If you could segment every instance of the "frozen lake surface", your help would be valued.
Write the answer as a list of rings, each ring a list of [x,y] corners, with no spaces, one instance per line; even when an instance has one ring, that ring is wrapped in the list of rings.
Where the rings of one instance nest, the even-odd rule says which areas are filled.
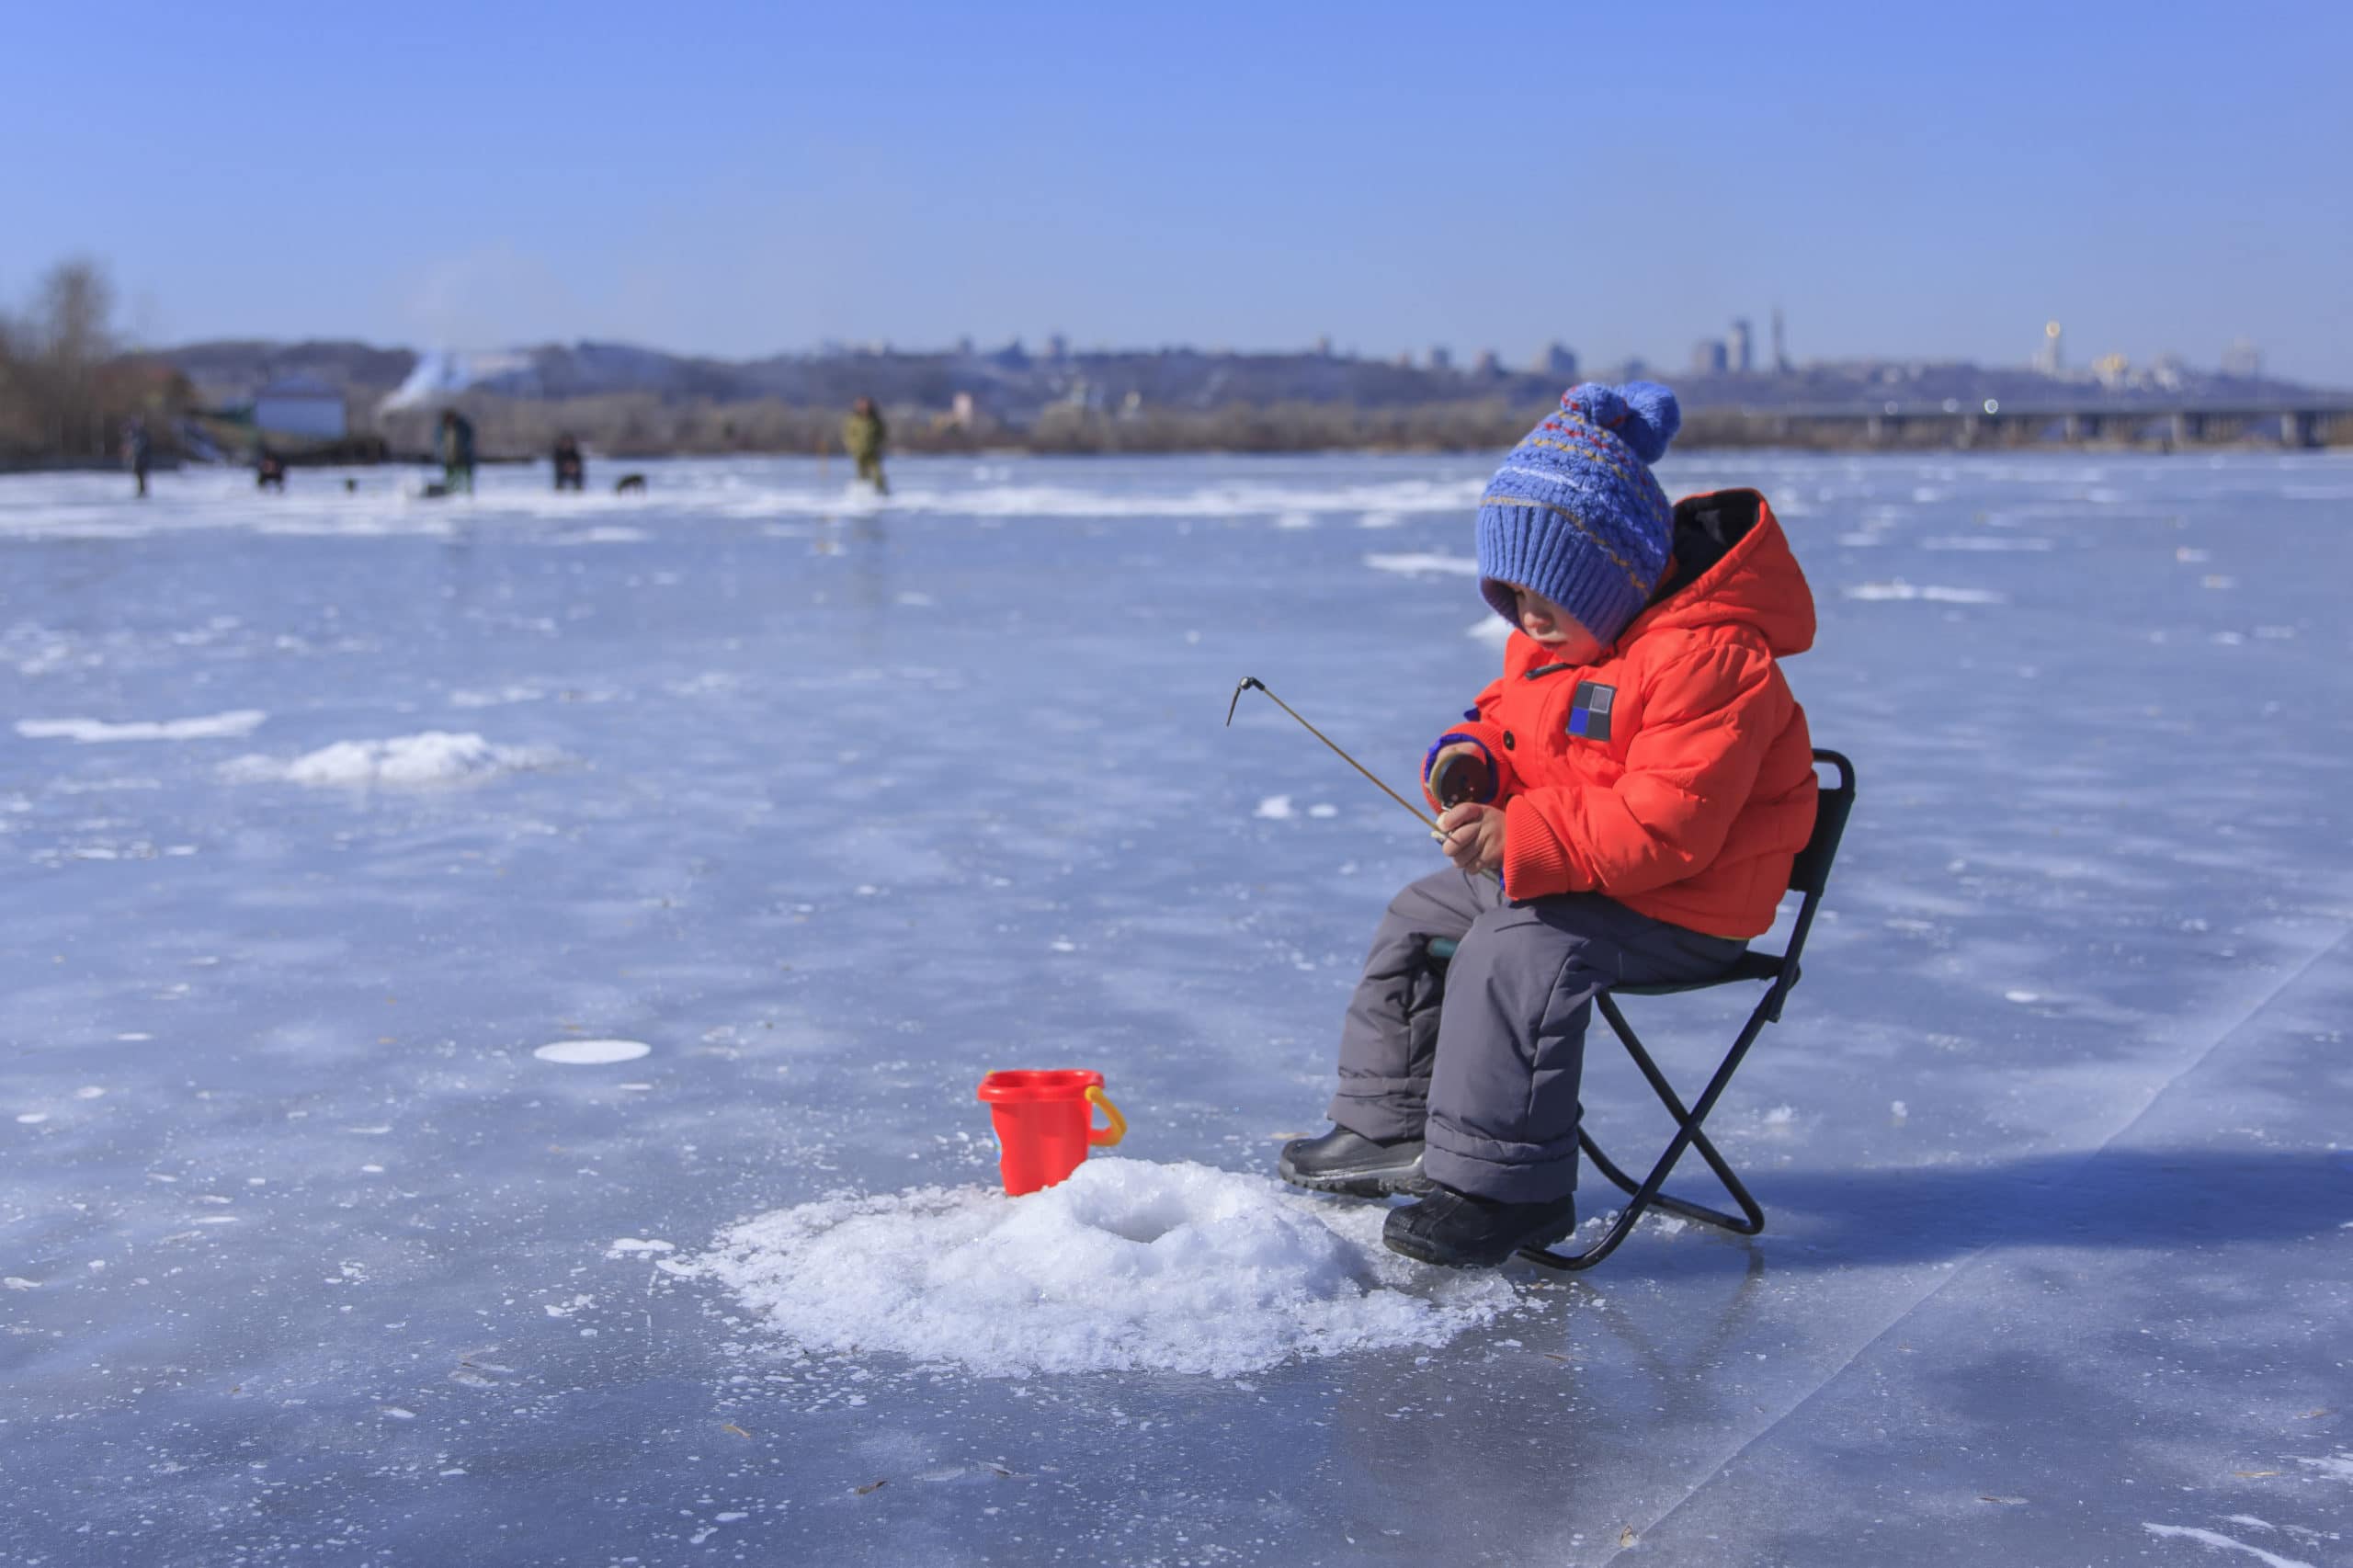
[[[2353,1510],[2353,463],[2339,456],[1853,458],[1719,454],[1664,464],[1670,493],[1755,483],[1777,504],[1821,604],[1818,648],[1789,666],[1818,741],[1857,759],[1862,796],[1799,988],[1711,1124],[1769,1213],[1755,1243],[1654,1221],[1591,1276],[1441,1277],[1381,1260],[1362,1211],[1280,1197],[1264,1182],[1281,1136],[1319,1130],[1341,1007],[1381,908],[1437,855],[1420,831],[1260,699],[1221,728],[1233,682],[1250,673],[1399,782],[1497,664],[1468,569],[1480,458],[899,461],[888,506],[858,504],[812,461],[653,463],[645,496],[551,497],[544,471],[488,470],[473,501],[407,501],[415,475],[298,472],[280,498],[232,473],[162,474],[144,506],[114,476],[0,478],[0,1511],[9,1563],[1033,1563],[2346,1564]],[[1120,1156],[1058,1198],[993,1199],[984,1070],[1094,1066],[1134,1124]],[[1629,1003],[1671,1072],[1696,1085],[1752,994]],[[1586,1091],[1601,1140],[1628,1157],[1665,1139],[1658,1108],[1602,1035]]]

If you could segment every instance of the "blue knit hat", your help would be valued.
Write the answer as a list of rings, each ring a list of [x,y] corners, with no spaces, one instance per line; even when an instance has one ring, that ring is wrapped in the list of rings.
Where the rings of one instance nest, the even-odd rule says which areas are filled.
[[[1561,408],[1525,437],[1486,486],[1477,517],[1477,553],[1484,599],[1510,623],[1519,624],[1512,587],[1529,588],[1561,607],[1604,645],[1612,642],[1647,603],[1665,570],[1671,549],[1674,513],[1651,471],[1680,426],[1679,406],[1671,390],[1653,382],[1638,381],[1617,387],[1583,382],[1563,394]]]

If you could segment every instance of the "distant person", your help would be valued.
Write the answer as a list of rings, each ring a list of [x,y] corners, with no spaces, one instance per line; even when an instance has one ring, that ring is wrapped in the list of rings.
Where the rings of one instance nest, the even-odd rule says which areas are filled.
[[[444,467],[443,494],[472,494],[475,461],[475,434],[472,423],[455,408],[445,408],[440,417],[438,441],[438,454]]]
[[[1284,1146],[1278,1168],[1288,1182],[1360,1197],[1410,1192],[1419,1201],[1388,1210],[1382,1234],[1389,1248],[1427,1264],[1490,1267],[1574,1229],[1584,1039],[1594,998],[1614,986],[1707,982],[1722,976],[1768,927],[1816,817],[1816,787],[1807,724],[1779,663],[1813,644],[1814,601],[1780,526],[1758,492],[1733,488],[1670,504],[1652,472],[1681,422],[1674,394],[1654,383],[1574,386],[1482,490],[1475,536],[1482,597],[1510,628],[1501,675],[1429,749],[1423,774],[1449,868],[1409,883],[1388,906],[1342,1027],[1332,1131]],[[1438,937],[1459,944],[1441,980],[1428,951]]]
[[[256,460],[256,489],[274,489],[282,494],[286,487],[287,466],[282,457],[265,446],[259,449]]]
[[[567,433],[558,437],[552,454],[554,486],[559,493],[568,490],[575,492],[585,492],[585,461],[580,447],[574,437]]]
[[[881,458],[888,437],[887,427],[871,397],[858,397],[851,412],[845,419],[842,429],[844,446],[855,460],[858,479],[870,483],[879,494],[889,494]]]
[[[148,482],[151,458],[151,440],[144,418],[134,417],[128,422],[123,439],[123,458],[136,479],[136,497],[144,498],[149,494]]]

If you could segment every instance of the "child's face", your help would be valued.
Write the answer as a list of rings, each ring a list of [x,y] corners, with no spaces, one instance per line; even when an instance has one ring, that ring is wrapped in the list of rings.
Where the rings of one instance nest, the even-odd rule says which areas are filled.
[[[1554,653],[1561,661],[1574,664],[1589,664],[1602,652],[1598,641],[1561,607],[1530,589],[1513,585],[1518,624],[1522,631]]]

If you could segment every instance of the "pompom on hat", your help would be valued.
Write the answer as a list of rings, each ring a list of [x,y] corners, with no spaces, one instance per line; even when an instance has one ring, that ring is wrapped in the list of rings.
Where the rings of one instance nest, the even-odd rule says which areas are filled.
[[[1484,490],[1477,517],[1477,551],[1483,598],[1509,622],[1519,624],[1512,588],[1526,587],[1554,602],[1606,646],[1614,641],[1651,598],[1667,565],[1673,537],[1673,509],[1649,467],[1663,457],[1680,425],[1680,407],[1669,388],[1638,381],[1618,387],[1582,382],[1563,394],[1561,408],[1521,439]]]

